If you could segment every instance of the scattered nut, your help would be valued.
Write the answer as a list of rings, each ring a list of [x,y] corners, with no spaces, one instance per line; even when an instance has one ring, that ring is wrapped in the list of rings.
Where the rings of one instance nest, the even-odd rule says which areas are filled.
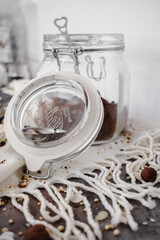
[[[14,220],[13,219],[9,219],[8,223],[9,221],[9,225],[10,224],[14,223]]]
[[[83,200],[81,203],[80,201],[80,205],[84,205],[84,204]]]
[[[7,227],[4,227],[0,230],[4,233],[5,232],[8,232],[9,231]]]
[[[157,221],[153,218],[150,218],[151,223],[152,222],[153,222]]]
[[[94,199],[95,204],[96,203],[99,202],[99,199],[95,198],[97,199]]]
[[[18,185],[19,188],[23,188],[27,187],[28,184],[26,180],[21,180]]]
[[[30,176],[25,174],[23,177],[23,180],[27,180],[29,177]]]
[[[24,174],[19,182],[18,187],[20,188],[24,188],[28,186],[29,182],[29,176],[28,175]]]
[[[111,230],[115,228],[115,225],[111,224],[107,224],[109,225],[105,225],[104,229],[107,230]]]
[[[113,232],[114,237],[115,236],[119,236],[120,234],[120,230],[119,229],[115,229]]]
[[[41,202],[37,202],[37,205],[40,206],[41,204]]]
[[[41,221],[45,220],[44,219],[44,218],[40,216],[39,219]]]
[[[141,172],[141,178],[146,182],[154,182],[156,180],[157,176],[157,172],[154,168],[150,167],[146,167],[148,168],[144,168]]]
[[[0,203],[1,206],[4,206],[5,204],[4,200],[3,202],[2,200]]]
[[[60,186],[57,190],[59,191],[57,192],[62,192],[66,193],[66,189],[62,186]]]
[[[132,178],[128,175],[126,178],[126,180],[130,180]]]
[[[17,200],[18,203],[24,200],[22,197],[18,197]]]
[[[63,229],[65,229],[63,225],[60,225],[56,228],[61,232],[65,230]]]
[[[22,236],[23,234],[24,233],[20,231],[19,233],[18,231],[18,236]]]
[[[148,225],[148,222],[144,221],[142,224],[144,225]]]
[[[107,218],[109,214],[108,213],[107,211],[100,211],[95,218],[95,221],[101,221]]]

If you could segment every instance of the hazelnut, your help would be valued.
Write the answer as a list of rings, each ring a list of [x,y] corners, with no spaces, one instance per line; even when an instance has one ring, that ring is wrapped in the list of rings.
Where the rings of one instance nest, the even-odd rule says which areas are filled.
[[[37,224],[33,226],[32,226],[29,228],[28,229],[25,234],[24,239],[25,240],[37,240],[35,239],[42,240],[52,240],[45,226],[41,224]]]
[[[150,167],[146,167],[148,168],[144,168],[141,173],[141,178],[146,182],[154,182],[156,180],[157,176],[157,172],[154,168]]]

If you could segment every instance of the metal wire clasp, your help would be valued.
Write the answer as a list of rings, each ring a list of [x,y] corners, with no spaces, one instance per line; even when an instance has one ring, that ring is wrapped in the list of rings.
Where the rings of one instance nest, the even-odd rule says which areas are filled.
[[[75,64],[74,69],[75,69],[75,73],[78,73],[79,75],[79,61],[78,56],[83,54],[84,51],[83,48],[75,48],[74,51],[73,55],[75,60]]]
[[[53,51],[53,55],[57,61],[57,64],[60,72],[61,68],[61,65],[59,57],[59,55],[68,55],[72,56],[75,62],[75,64],[74,69],[76,73],[79,73],[79,58],[78,60],[79,55],[82,55],[84,51],[82,47],[77,48],[73,48],[69,47],[70,48],[53,48],[52,53]]]
[[[60,72],[61,68],[59,57],[58,55],[59,51],[57,48],[54,48],[52,52],[53,52],[53,55],[57,61],[58,66],[59,68],[59,70]]]
[[[49,161],[51,162],[45,163],[47,166],[46,170],[45,168],[44,170],[42,166],[41,171],[45,173],[39,174],[37,172],[33,172],[27,169],[27,175],[28,175],[33,178],[41,179],[45,180],[49,178],[50,176],[51,169],[53,162],[54,161]]]

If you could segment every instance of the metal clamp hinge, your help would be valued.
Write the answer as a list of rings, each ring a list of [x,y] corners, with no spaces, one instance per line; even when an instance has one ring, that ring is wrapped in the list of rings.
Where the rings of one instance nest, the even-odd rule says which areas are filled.
[[[79,73],[79,58],[78,60],[79,55],[82,55],[84,51],[82,47],[77,48],[73,48],[67,47],[69,48],[53,48],[52,53],[53,51],[53,55],[57,61],[57,64],[60,72],[61,68],[61,66],[60,62],[59,55],[69,55],[73,56],[73,57],[75,61],[75,72],[78,73]]]

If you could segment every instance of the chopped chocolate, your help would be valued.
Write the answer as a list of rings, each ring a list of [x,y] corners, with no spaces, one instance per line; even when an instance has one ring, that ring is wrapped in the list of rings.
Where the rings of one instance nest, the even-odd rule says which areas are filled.
[[[24,188],[28,186],[29,182],[29,176],[28,175],[24,174],[19,182],[18,187],[20,188]]]
[[[116,130],[117,118],[117,104],[114,102],[109,103],[106,99],[102,98],[102,101],[104,109],[104,118],[101,130],[100,131],[96,140],[97,141],[106,140],[112,138]]]
[[[0,164],[2,164],[6,162],[5,158],[4,160],[1,161]]]
[[[5,197],[4,197],[0,199],[0,206],[5,206],[8,201],[9,200]]]
[[[5,141],[1,141],[3,142],[0,142],[0,147],[2,147],[6,144]]]
[[[50,237],[48,232],[45,226],[41,224],[37,224],[29,228],[28,229],[25,234],[24,239],[25,240],[37,240],[35,239],[40,240],[52,240],[52,238]]]

